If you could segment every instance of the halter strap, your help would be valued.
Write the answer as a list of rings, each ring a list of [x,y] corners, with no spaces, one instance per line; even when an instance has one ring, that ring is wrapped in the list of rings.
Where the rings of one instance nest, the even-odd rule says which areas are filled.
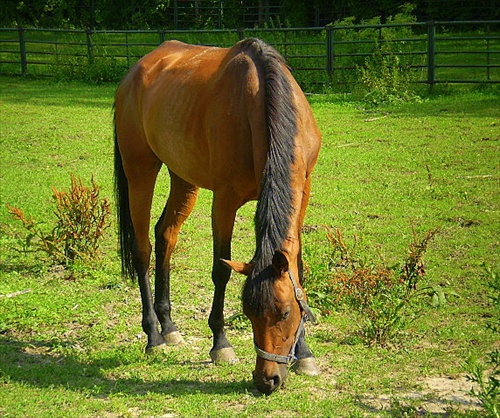
[[[306,320],[306,314],[302,318],[296,333],[295,342],[291,349],[290,353],[286,356],[270,353],[265,351],[261,349],[254,343],[254,347],[256,352],[258,356],[266,360],[275,362],[283,364],[291,364],[297,360],[295,353],[295,349],[300,335],[304,329],[304,324]]]
[[[254,346],[257,356],[269,361],[271,361],[283,364],[291,364],[296,361],[295,351],[301,334],[304,330],[304,324],[309,318],[314,324],[316,321],[315,317],[310,308],[305,300],[303,290],[298,285],[291,271],[287,272],[294,288],[295,297],[300,307],[302,312],[304,312],[295,336],[295,341],[288,355],[287,356],[279,355],[267,352],[259,348],[255,342]]]
[[[288,271],[288,274],[294,288],[295,293],[295,297],[299,304],[302,311],[304,311],[307,317],[312,323],[316,323],[316,319],[310,308],[305,300],[303,291],[298,285],[291,271]]]

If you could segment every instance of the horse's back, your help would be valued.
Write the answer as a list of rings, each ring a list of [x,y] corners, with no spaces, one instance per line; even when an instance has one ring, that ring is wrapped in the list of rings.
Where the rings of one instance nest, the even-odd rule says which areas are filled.
[[[257,198],[262,172],[267,158],[268,138],[265,103],[266,91],[262,65],[259,56],[261,46],[260,41],[249,40],[238,43],[230,49],[188,45],[175,41],[166,42],[137,62],[122,82],[117,92],[115,105],[118,136],[120,142],[143,146],[144,153],[152,153],[178,175],[189,182],[215,191],[223,188],[245,191],[245,200]],[[300,109],[305,106],[305,112],[300,121],[306,129],[315,128],[309,107],[300,89],[284,66],[280,63],[293,84],[296,106]]]
[[[248,190],[246,198],[255,198],[257,193],[253,141],[261,142],[262,155],[266,153],[265,110],[263,104],[264,92],[259,83],[258,72],[251,58],[240,50],[188,45],[169,40],[137,62],[122,82],[117,92],[115,105],[118,136],[121,143],[139,143],[153,153],[174,172],[186,180],[201,187],[216,190],[231,181],[233,189]]]

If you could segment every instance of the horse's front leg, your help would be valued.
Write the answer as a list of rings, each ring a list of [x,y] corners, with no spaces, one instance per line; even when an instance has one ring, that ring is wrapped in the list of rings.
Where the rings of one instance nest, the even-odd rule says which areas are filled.
[[[225,198],[220,194],[215,193],[213,202],[212,211],[213,244],[214,252],[213,257],[212,279],[214,286],[214,294],[211,312],[209,318],[209,325],[213,333],[213,346],[210,353],[211,358],[214,363],[234,363],[238,360],[234,351],[225,334],[224,327],[224,304],[226,287],[230,277],[231,271],[220,259],[231,259],[231,241],[236,211],[244,203],[234,201],[234,197],[230,198]]]
[[[321,373],[316,363],[315,357],[307,345],[305,338],[305,327],[300,334],[297,343],[295,351],[295,356],[297,360],[293,367],[296,372],[300,374],[304,374],[310,376],[315,376]],[[306,181],[303,188],[303,192],[299,222],[298,236],[301,237],[302,227],[304,220],[306,208],[308,204],[310,192],[311,180],[310,176],[307,176]],[[303,277],[302,245],[302,241],[300,237],[300,248],[298,257],[299,263],[299,278]]]
[[[293,366],[293,370],[300,374],[304,374],[310,376],[315,376],[321,373],[316,363],[315,357],[312,352],[307,345],[305,338],[305,330],[303,329],[298,339],[297,344],[295,350],[295,356],[297,359],[296,363]]]

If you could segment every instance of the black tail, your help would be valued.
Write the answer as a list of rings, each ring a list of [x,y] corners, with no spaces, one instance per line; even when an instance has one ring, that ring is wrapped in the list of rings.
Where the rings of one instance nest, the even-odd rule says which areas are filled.
[[[114,153],[114,169],[115,197],[117,214],[119,241],[119,251],[121,259],[122,269],[122,274],[131,278],[135,277],[135,270],[133,264],[133,250],[135,238],[134,230],[131,217],[129,202],[128,182],[123,167],[122,157],[118,145],[116,129],[116,120],[115,125],[114,140],[115,144]]]

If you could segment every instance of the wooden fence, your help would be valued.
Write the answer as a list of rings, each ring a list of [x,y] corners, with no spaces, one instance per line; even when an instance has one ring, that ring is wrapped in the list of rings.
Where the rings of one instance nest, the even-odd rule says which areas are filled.
[[[177,30],[106,31],[8,28],[0,29],[0,74],[40,75],[49,76],[64,73],[74,77],[93,71],[96,79],[119,79],[134,62],[165,40],[176,39],[190,43],[221,46],[229,46],[246,37],[258,37],[271,44],[283,54],[293,69],[299,82],[303,85],[350,85],[359,79],[357,68],[382,62],[389,67],[398,66],[412,70],[414,81],[431,85],[438,83],[500,83],[500,21],[439,22],[401,24],[332,26],[320,28],[207,30],[199,31]]]

